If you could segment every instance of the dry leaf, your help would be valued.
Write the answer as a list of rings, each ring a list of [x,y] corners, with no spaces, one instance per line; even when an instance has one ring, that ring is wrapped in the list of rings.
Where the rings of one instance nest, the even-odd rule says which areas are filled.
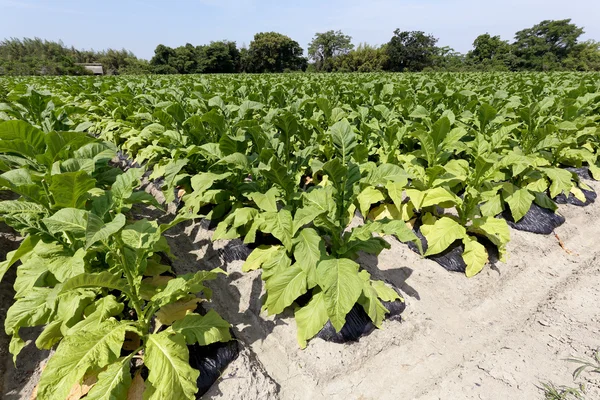
[[[133,378],[132,383],[128,391],[127,400],[143,400],[143,394],[145,390],[145,384],[144,380],[141,376],[140,370],[138,371]]]

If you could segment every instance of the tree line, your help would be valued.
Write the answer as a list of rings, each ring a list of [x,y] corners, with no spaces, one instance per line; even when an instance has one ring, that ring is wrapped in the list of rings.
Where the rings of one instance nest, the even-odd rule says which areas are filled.
[[[351,37],[340,31],[329,31],[316,34],[307,49],[307,58],[298,42],[285,35],[275,32],[264,32],[256,34],[248,46],[238,47],[235,42],[225,40],[197,46],[190,44],[173,48],[159,43],[150,61],[140,59],[128,50],[85,51],[66,47],[62,43],[38,39],[6,39],[0,43],[0,75],[75,75],[88,73],[79,63],[101,63],[108,74],[148,74],[239,73],[273,73],[293,71],[324,72],[377,72],[382,71],[405,72],[434,71],[554,71],[559,70],[600,71],[600,42],[579,40],[585,31],[568,20],[546,20],[516,33],[513,43],[487,33],[478,36],[473,43],[473,49],[465,54],[458,53],[451,48],[437,46],[438,38],[420,31],[407,31],[395,30],[389,42],[380,46],[361,44],[355,47]]]

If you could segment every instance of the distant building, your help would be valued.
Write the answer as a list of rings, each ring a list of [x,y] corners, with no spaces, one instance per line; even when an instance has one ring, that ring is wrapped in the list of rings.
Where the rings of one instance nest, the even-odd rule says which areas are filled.
[[[87,70],[91,72],[95,75],[104,75],[104,72],[102,64],[98,63],[80,63],[76,65],[80,65],[82,66]]]

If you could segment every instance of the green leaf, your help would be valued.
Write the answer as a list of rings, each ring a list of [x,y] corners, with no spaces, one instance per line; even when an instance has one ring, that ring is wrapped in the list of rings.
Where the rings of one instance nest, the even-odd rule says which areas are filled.
[[[144,363],[149,370],[146,389],[144,393],[144,400],[185,399],[194,400],[198,390],[196,382],[200,373],[189,365],[189,355],[184,335],[167,330],[157,334],[150,334],[147,339]]]
[[[326,210],[313,206],[307,206],[297,210],[294,216],[293,225],[293,235],[296,235],[297,231],[301,228],[307,224],[311,222],[320,215],[325,214]]]
[[[431,224],[425,224],[420,227],[421,231],[427,240],[428,246],[425,256],[435,255],[440,253],[447,249],[454,241],[465,238],[466,232],[465,228],[454,220],[448,217],[443,217]]]
[[[307,275],[301,267],[296,264],[286,268],[281,269],[271,275],[266,281],[265,286],[267,294],[266,300],[264,305],[270,315],[281,313],[299,297],[307,292]]]
[[[38,337],[35,342],[37,348],[49,350],[55,345],[62,340],[63,336],[61,329],[63,322],[62,320],[55,320],[46,325],[41,334]]]
[[[560,168],[541,168],[552,182],[550,186],[550,196],[554,198],[563,192],[567,197],[574,185],[572,181],[572,176],[571,172]]]
[[[326,257],[325,243],[322,237],[312,228],[305,228],[307,229],[302,229],[296,238],[294,238],[294,257],[296,261],[296,265],[300,266],[306,274],[307,278],[308,287],[313,288],[317,283],[316,269],[319,262]]]
[[[243,272],[249,272],[261,268],[264,264],[270,260],[281,250],[281,246],[263,246],[258,247],[252,251],[253,252],[249,255],[242,268]]]
[[[41,155],[45,149],[45,135],[43,131],[23,121],[8,121],[0,123],[0,152],[5,152],[16,153],[30,158],[35,159],[37,155]]]
[[[121,235],[124,244],[137,252],[141,251],[150,250],[161,240],[161,235],[157,223],[154,221],[151,222],[145,219],[143,219],[135,222],[135,223],[128,225],[122,230]]]
[[[346,321],[346,316],[357,301],[362,292],[364,284],[358,273],[359,265],[351,260],[347,259],[331,259],[322,261],[317,265],[317,277],[319,286],[323,289],[325,303],[328,315],[333,325],[337,332],[341,330]]]
[[[85,397],[86,400],[125,400],[127,399],[129,387],[131,386],[132,380],[130,368],[131,356],[119,359],[118,361],[111,364],[103,371],[98,376],[98,380]]]
[[[70,392],[73,385],[79,383],[88,371],[99,371],[108,365],[116,361],[119,357],[124,340],[126,331],[131,329],[130,325],[112,320],[107,320],[94,331],[79,331],[63,339],[58,347],[56,352],[49,360],[41,376],[38,388],[38,398],[64,400]]]
[[[420,105],[418,105],[411,113],[409,116],[409,118],[425,118],[429,116],[429,111],[424,107]]]
[[[209,310],[206,315],[190,314],[186,315],[183,319],[175,322],[172,327],[174,331],[182,334],[185,336],[187,344],[190,345],[197,343],[202,346],[209,345],[218,342],[227,342],[231,340],[230,329],[230,324],[226,321],[214,310]]]
[[[388,310],[383,305],[379,299],[378,294],[371,284],[370,275],[368,272],[363,270],[359,274],[364,283],[363,292],[358,301],[358,302],[363,308],[375,326],[379,328],[383,321]]]
[[[108,271],[104,271],[99,273],[86,273],[78,275],[66,281],[63,285],[60,293],[65,293],[69,291],[81,288],[107,288],[121,291],[122,292],[130,294],[131,290],[126,280]]]
[[[87,192],[95,187],[95,180],[82,170],[78,172],[70,172],[58,175],[54,175],[49,190],[53,197],[56,207],[65,208],[82,208],[87,198]]]
[[[311,300],[303,307],[296,309],[295,314],[295,319],[297,326],[297,340],[303,350],[307,345],[307,340],[315,336],[325,325],[329,319],[324,293],[321,291],[314,292]]]
[[[467,229],[471,232],[487,237],[492,243],[498,247],[500,261],[504,261],[506,252],[506,246],[510,239],[510,231],[506,220],[492,217],[485,217],[483,218],[478,218],[474,219],[472,225]]]
[[[524,215],[528,212],[535,197],[535,196],[531,194],[527,188],[523,188],[515,190],[507,196],[505,194],[505,200],[508,204],[510,208],[514,221],[517,222],[522,219]],[[509,193],[513,190],[512,188],[507,192]]]
[[[117,214],[111,222],[104,224],[103,220],[95,215],[90,213],[88,217],[86,235],[86,250],[88,249],[96,243],[100,241],[105,241],[125,226],[126,218],[123,214]]]
[[[346,164],[349,160],[352,154],[353,149],[358,144],[356,140],[356,135],[347,119],[345,118],[331,126],[330,133],[335,147],[339,155],[342,159],[342,164]]]
[[[34,249],[40,239],[36,236],[28,235],[21,243],[18,249],[14,251],[8,252],[6,255],[6,260],[0,263],[0,281],[2,280],[4,275],[12,265],[13,265],[24,257],[30,254]],[[1,205],[4,202],[0,202]]]
[[[385,200],[385,198],[381,192],[377,189],[371,186],[368,186],[358,195],[357,199],[359,203],[360,211],[364,218],[366,218],[372,205]]]
[[[51,216],[42,220],[50,233],[55,234],[62,232],[68,232],[73,234],[76,236],[82,236],[86,233],[87,225],[88,211],[72,208],[63,208]]]
[[[283,209],[278,212],[267,212],[262,215],[263,221],[260,228],[261,232],[270,233],[282,242],[286,249],[291,251],[292,246],[293,224],[292,214],[287,209]]]
[[[140,168],[130,168],[124,173],[118,176],[115,181],[111,188],[112,194],[116,202],[122,202],[130,197],[133,193],[134,189],[140,186],[140,180],[144,173],[144,169]]]
[[[472,277],[480,272],[488,261],[488,255],[485,247],[476,240],[476,239],[466,236],[463,240],[465,247],[463,254],[463,259],[466,265],[466,277]]]
[[[278,190],[275,188],[270,188],[266,193],[254,192],[250,193],[247,197],[253,201],[262,211],[269,212],[277,212],[277,200]]]
[[[376,291],[378,296],[381,300],[389,302],[397,300],[405,301],[394,289],[387,285],[382,281],[375,281],[371,280],[371,285]]]

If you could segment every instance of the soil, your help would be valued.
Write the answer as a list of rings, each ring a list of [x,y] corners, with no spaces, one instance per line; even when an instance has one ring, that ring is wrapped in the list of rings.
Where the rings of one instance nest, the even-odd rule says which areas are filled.
[[[600,248],[597,244],[600,233],[600,201],[585,208],[563,205],[558,209],[567,221],[555,230],[562,243],[553,235],[546,236],[512,230],[507,262],[487,267],[476,277],[468,279],[462,274],[449,272],[433,261],[424,259],[391,237],[387,239],[392,246],[378,257],[361,257],[360,263],[378,278],[386,279],[404,292],[407,305],[402,322],[390,321],[356,343],[336,344],[314,338],[304,351],[297,346],[295,323],[290,312],[279,317],[267,316],[261,309],[260,297],[264,290],[259,272],[243,274],[240,268],[249,251],[239,240],[210,242],[211,232],[204,222],[179,226],[166,233],[177,259],[173,264],[178,273],[218,267],[226,269],[229,275],[214,282],[213,307],[234,326],[235,336],[242,342],[243,351],[204,398],[221,399],[342,399],[347,400],[424,399],[542,399],[541,382],[552,382],[556,385],[577,386],[580,381],[586,384],[588,399],[600,399],[600,374],[584,373],[575,384],[571,375],[577,366],[564,360],[569,357],[590,357],[600,346]],[[28,353],[19,359],[19,371],[4,373],[34,381],[39,358]],[[4,386],[1,398],[28,399],[27,391],[8,393]],[[1,296],[0,310],[4,310],[9,296]],[[591,185],[598,193],[600,184],[592,181]],[[8,358],[5,348],[0,348],[0,356]]]

